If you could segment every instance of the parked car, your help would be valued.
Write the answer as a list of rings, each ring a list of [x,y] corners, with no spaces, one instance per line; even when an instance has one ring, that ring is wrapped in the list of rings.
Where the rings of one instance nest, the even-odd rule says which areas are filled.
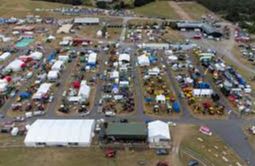
[[[106,111],[105,114],[106,117],[113,117],[117,114],[111,111]]]
[[[199,162],[196,160],[191,160],[188,162],[188,166],[199,166]]]
[[[16,117],[14,121],[17,122],[23,122],[27,119],[23,116],[19,116],[17,117]]]
[[[128,119],[120,119],[120,123],[128,123]]]
[[[169,126],[174,127],[176,126],[176,123],[171,121],[169,121],[167,122]]]
[[[156,149],[156,154],[159,155],[168,155],[169,153],[170,152],[166,149],[162,148],[158,149]]]
[[[54,96],[50,96],[49,99],[50,104],[52,101],[53,103],[54,97]]]
[[[0,113],[0,119],[1,119],[5,118],[4,114]]]
[[[200,132],[206,135],[211,136],[212,134],[212,133],[208,127],[206,126],[201,126],[199,129]]]

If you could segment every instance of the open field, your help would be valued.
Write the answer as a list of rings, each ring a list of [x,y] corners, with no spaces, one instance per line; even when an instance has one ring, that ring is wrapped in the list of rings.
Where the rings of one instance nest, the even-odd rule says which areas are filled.
[[[25,15],[30,13],[34,13],[34,9],[37,8],[48,8],[61,7],[68,6],[68,5],[57,3],[53,3],[40,1],[24,0],[20,1],[22,0],[0,0],[0,16],[14,16],[14,12],[15,12],[15,16],[20,16]]]
[[[220,166],[229,165],[234,165],[238,162],[243,165],[245,165],[244,163],[240,161],[240,159],[231,148],[227,147],[221,139],[217,136],[213,134],[212,136],[208,136],[203,134],[198,131],[198,127],[194,126],[190,128],[190,132],[189,137],[186,137],[181,144],[181,151],[185,151],[188,152],[197,158],[198,158],[207,165],[222,165]],[[228,161],[229,162],[225,162],[223,159],[224,156]]]
[[[117,157],[114,159],[108,159],[104,157],[104,151],[99,148],[67,148],[49,148],[34,148],[16,147],[11,148],[1,148],[0,151],[1,160],[0,161],[0,166],[35,166],[33,165],[42,166],[46,165],[51,166],[65,166],[78,165],[109,166],[135,166],[140,161],[144,161],[146,164],[146,166],[154,166],[157,161],[166,159],[163,157],[156,156],[155,152],[151,150],[149,151],[133,151],[129,150],[117,151]],[[12,137],[8,135],[0,135],[1,142],[1,146],[5,145],[10,144],[18,146],[22,146],[24,137]]]
[[[127,151],[118,151],[116,159],[109,159],[105,158],[102,150],[98,148],[82,149],[77,149],[71,148],[67,150],[64,148],[39,148],[35,149],[31,148],[13,148],[9,149],[0,149],[1,158],[0,165],[17,166],[24,166],[33,165],[42,166],[46,165],[53,166],[60,166],[83,165],[106,166],[120,166],[118,165],[125,166],[136,165],[140,161],[144,161],[148,164],[145,165],[154,165],[158,159],[152,151],[137,152]],[[15,158],[12,157],[15,156]]]
[[[191,18],[196,19],[201,19],[201,16],[211,13],[208,9],[199,4],[195,2],[181,2],[183,3],[178,3],[181,8],[187,13],[189,14]]]
[[[177,19],[179,18],[175,11],[169,6],[167,1],[155,1],[157,2],[150,3],[144,6],[136,8],[134,10],[136,13],[144,16],[153,17],[162,17],[170,19]]]
[[[168,27],[166,30],[166,33],[161,37],[164,39],[168,41],[172,41],[177,42],[183,41],[184,38],[183,37],[179,32]]]

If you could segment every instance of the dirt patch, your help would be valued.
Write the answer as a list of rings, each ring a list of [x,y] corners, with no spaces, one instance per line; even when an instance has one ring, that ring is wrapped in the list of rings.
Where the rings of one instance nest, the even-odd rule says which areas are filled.
[[[169,1],[169,4],[175,11],[179,16],[181,19],[187,20],[191,20],[193,19],[189,16],[191,15],[189,15],[179,6],[177,2],[171,1]]]

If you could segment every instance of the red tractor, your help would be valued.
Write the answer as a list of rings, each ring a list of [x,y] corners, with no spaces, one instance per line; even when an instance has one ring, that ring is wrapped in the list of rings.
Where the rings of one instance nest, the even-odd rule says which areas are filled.
[[[169,166],[169,164],[165,161],[160,161],[155,165],[158,166]]]
[[[116,155],[116,150],[111,149],[113,148],[109,148],[105,150],[105,157],[110,158],[114,158]]]

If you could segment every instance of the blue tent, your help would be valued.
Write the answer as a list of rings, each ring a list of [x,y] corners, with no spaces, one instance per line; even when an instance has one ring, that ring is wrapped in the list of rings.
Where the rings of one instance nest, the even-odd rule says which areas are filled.
[[[157,62],[157,57],[153,55],[150,55],[149,58],[150,63],[154,63]]]
[[[55,50],[54,52],[53,50],[48,57],[47,60],[47,62],[53,61],[51,60],[55,59],[56,55],[56,54]]]
[[[153,102],[154,101],[153,98],[151,98],[147,97],[146,99],[145,97],[145,102],[150,103],[148,102]]]
[[[176,100],[173,104],[172,108],[174,109],[172,110],[178,113],[180,112],[180,106],[178,102]]]
[[[21,92],[19,95],[20,98],[23,99],[27,99],[31,97],[31,94],[27,92]]]
[[[112,91],[116,93],[118,93],[119,89],[118,88],[118,84],[113,84]]]
[[[201,89],[209,89],[210,87],[210,85],[209,84],[205,82],[202,82],[198,84],[198,88]]]
[[[245,86],[246,85],[246,81],[244,80],[240,74],[236,74],[236,77],[239,83],[240,84]]]

